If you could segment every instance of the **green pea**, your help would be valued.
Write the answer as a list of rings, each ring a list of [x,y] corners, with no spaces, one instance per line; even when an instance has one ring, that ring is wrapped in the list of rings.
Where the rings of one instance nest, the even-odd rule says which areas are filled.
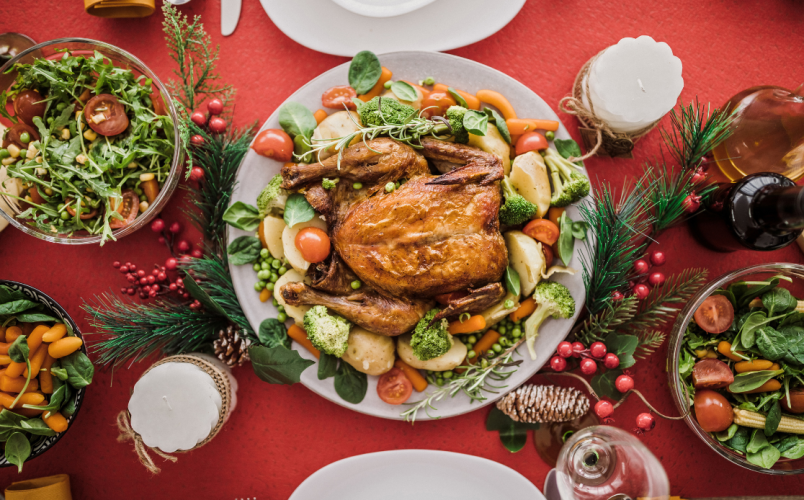
[[[517,338],[521,336],[522,334],[522,332],[520,328],[517,327],[513,329],[512,332],[513,337]]]
[[[271,267],[274,269],[279,269],[280,266],[281,268],[281,263],[278,259],[271,261]]]
[[[271,282],[268,282],[265,288],[269,290],[269,291],[273,291],[275,287],[275,283]]]
[[[54,118],[52,117],[48,117],[47,119],[47,123],[51,126],[54,121]]]
[[[477,339],[475,335],[470,335],[468,338],[468,342],[472,344],[475,344],[477,341]]]
[[[277,273],[271,273],[270,276],[270,280],[273,284],[274,283],[277,281],[278,281],[279,277]]]
[[[355,182],[353,185],[353,189],[357,190],[362,189],[363,186],[362,183],[358,182]]]
[[[143,193],[143,195],[139,196],[139,200],[142,201],[140,202],[147,201],[147,195],[146,197]]]
[[[494,352],[498,353],[502,351],[502,346],[498,343],[494,343],[496,344],[493,344],[492,348],[494,351]]]
[[[30,142],[31,138],[29,133],[27,132],[23,132],[19,137],[20,142],[24,144],[28,144]]]
[[[65,204],[64,203],[60,203],[59,205],[58,203],[58,210],[60,211],[64,210],[65,206]]]
[[[393,83],[390,79],[383,84],[383,87],[386,89],[390,89]]]
[[[473,358],[476,357],[476,352],[473,350],[469,350],[467,354],[468,359],[469,358]]]
[[[261,271],[261,268],[260,264],[256,263],[253,266],[253,270],[258,273]]]
[[[549,141],[553,141],[555,137],[555,133],[552,131],[547,131],[545,134],[545,138]]]
[[[271,266],[270,265],[268,262],[264,262],[261,264],[261,268],[264,270],[269,270]]]
[[[7,149],[3,148],[5,149],[0,149],[0,159],[4,159],[10,157],[10,153]]]
[[[362,285],[361,281],[357,280],[355,280],[350,284],[352,289],[356,290],[360,288]]]
[[[494,350],[493,349],[489,349],[486,354],[488,358],[492,358],[495,357],[496,354]]]
[[[451,371],[447,371],[443,372],[443,378],[447,379],[451,379],[453,376],[453,372]]]
[[[388,182],[385,186],[385,191],[389,193],[393,192],[395,188],[395,184],[392,182]]]
[[[488,361],[486,359],[482,359],[481,362],[481,367],[483,368],[487,368],[488,366]]]
[[[269,256],[269,252],[267,248],[264,248],[260,250],[260,256],[264,259],[268,257]]]
[[[278,313],[279,312],[286,312],[285,308],[281,305],[277,306]]]
[[[427,76],[423,81],[424,85],[434,85],[435,81],[433,77],[431,76]]]
[[[61,111],[66,108],[67,104],[65,102],[61,102],[56,105],[56,109],[59,111]]]
[[[272,303],[275,307],[279,306],[279,303],[275,297],[272,301]]]
[[[399,182],[395,182],[394,184],[394,188],[397,189],[400,187],[400,183]]]
[[[277,271],[280,276],[286,274],[288,270],[285,266],[281,266]]]
[[[266,271],[264,271],[261,269],[257,272],[257,276],[259,280],[264,280],[266,279],[265,274]]]
[[[501,325],[497,330],[499,334],[503,335],[507,332],[507,328],[505,325]]]
[[[68,212],[65,211],[60,213],[60,218],[63,220],[68,220],[69,218],[70,217]]]
[[[264,282],[260,281],[254,285],[254,287],[256,291],[261,291],[265,286]]]
[[[286,314],[279,312],[277,316],[277,320],[280,322],[284,322],[287,321],[288,318]]]
[[[138,187],[134,189],[135,194],[137,194],[139,196],[143,195],[144,193],[142,189]]]
[[[499,339],[499,344],[504,347],[508,346],[509,344],[509,342],[507,338],[504,337]]]

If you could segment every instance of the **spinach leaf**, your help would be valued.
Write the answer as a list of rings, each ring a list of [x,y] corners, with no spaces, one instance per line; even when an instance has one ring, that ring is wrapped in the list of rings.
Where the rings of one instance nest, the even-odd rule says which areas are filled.
[[[339,396],[346,401],[355,404],[359,404],[364,398],[367,392],[368,384],[366,374],[359,372],[347,363],[342,362],[339,367],[335,376],[334,387]]]
[[[6,441],[11,434],[16,431],[21,430],[21,422],[26,419],[23,416],[6,409],[2,409],[0,412],[0,442]]]
[[[584,240],[586,238],[589,225],[584,221],[576,221],[572,223],[572,234],[575,239]]]
[[[574,237],[572,228],[573,222],[569,217],[566,211],[562,213],[562,214],[559,220],[559,230],[558,249],[559,257],[567,267],[573,255],[574,247]]]
[[[413,86],[406,82],[402,81],[397,81],[392,83],[391,90],[400,100],[405,101],[416,101],[418,98],[418,92]]]
[[[29,311],[16,315],[17,321],[25,323],[42,322],[61,322],[61,319],[57,318],[45,313],[37,311]]]
[[[756,345],[763,357],[768,360],[775,361],[783,358],[787,352],[786,344],[787,340],[783,334],[767,324],[757,329],[755,336]]]
[[[26,299],[19,299],[4,303],[0,303],[0,316],[13,315],[39,306],[38,302],[34,302]]]
[[[338,369],[338,357],[322,352],[318,364],[318,379],[321,380],[336,376]]]
[[[37,418],[29,418],[29,419],[21,421],[20,426],[21,429],[33,435],[44,436],[53,436],[57,434],[45,424],[41,419]]]
[[[755,453],[764,447],[769,444],[765,435],[757,430],[752,430],[752,435],[746,449],[747,453]]]
[[[479,136],[485,136],[488,128],[488,116],[484,113],[473,110],[469,110],[465,112],[463,119],[463,124],[466,130],[470,133]]]
[[[248,350],[254,372],[261,380],[273,384],[282,384],[291,385],[300,381],[301,373],[315,362],[302,358],[297,351],[281,347],[252,346]]]
[[[249,264],[258,259],[262,248],[262,244],[258,237],[250,236],[240,236],[233,241],[227,248],[227,252],[229,255],[229,261],[235,265],[242,265]]]
[[[283,323],[274,318],[269,318],[262,321],[259,328],[258,334],[258,338],[261,344],[267,347],[284,347],[289,349],[291,345],[291,341],[287,333],[287,329]]]
[[[502,443],[509,452],[514,453],[520,451],[526,443],[528,430],[535,430],[540,428],[539,423],[529,424],[521,422],[515,422],[496,407],[492,407],[486,421],[486,431],[497,431]]]
[[[732,423],[726,430],[715,433],[715,436],[719,441],[724,442],[731,440],[735,435],[740,425]]]
[[[65,403],[59,411],[66,418],[68,418],[74,414],[76,410],[76,401],[75,397],[70,396],[65,402]]]
[[[768,319],[766,315],[763,311],[754,311],[746,316],[741,328],[739,332],[741,344],[744,348],[749,349],[755,345],[755,333],[758,328],[768,322]]]
[[[223,220],[234,227],[248,231],[255,231],[258,227],[261,221],[259,210],[254,206],[238,201],[226,209],[222,217]]]
[[[761,299],[764,307],[768,309],[768,315],[772,316],[793,311],[797,305],[797,301],[787,289],[779,287],[777,287],[762,295]]]
[[[746,287],[745,291],[738,300],[738,307],[742,308],[746,306],[754,299],[772,290],[778,286],[780,279],[784,279],[790,282],[790,278],[783,276],[773,276],[770,280],[749,286],[745,283]]]
[[[313,156],[309,154],[312,150],[312,147],[307,138],[301,135],[297,135],[293,140],[294,146],[294,155],[297,161],[307,163],[313,163]]]
[[[639,344],[638,336],[623,334],[612,333],[606,336],[605,341],[607,351],[615,354],[619,357],[620,361],[618,368],[623,369],[629,368],[635,364],[634,353]]]
[[[5,457],[8,462],[18,466],[18,472],[22,471],[23,464],[31,454],[31,447],[28,439],[22,432],[15,432],[11,434],[6,442],[5,449]]]
[[[784,373],[784,370],[760,370],[762,371],[749,372],[737,374],[734,378],[734,382],[729,385],[729,390],[733,393],[744,393],[758,388],[771,379],[778,375]]]
[[[581,157],[582,153],[578,144],[573,139],[555,139],[553,142],[558,153],[566,159],[573,157]],[[577,165],[583,166],[583,161],[574,162]]]
[[[78,390],[91,384],[94,374],[94,366],[88,357],[80,350],[60,359],[62,367],[66,370],[68,376],[67,383]]]
[[[57,377],[57,379],[62,380],[60,381],[65,381],[68,379],[68,375],[66,370],[62,368],[55,367],[51,367],[51,374]]]
[[[21,300],[26,300],[26,295],[22,291],[16,290],[4,285],[0,285],[0,303],[4,303],[16,301]]]
[[[51,394],[49,404],[44,406],[30,405],[23,405],[23,408],[43,410],[47,412],[59,410],[64,402],[67,391],[67,385],[62,383],[59,378],[53,380],[54,386],[53,394]]]
[[[27,336],[21,334],[9,347],[8,354],[12,361],[16,363],[25,363],[29,357],[29,348],[27,344]]]
[[[313,208],[302,194],[297,193],[289,194],[285,207],[283,217],[286,224],[291,228],[296,224],[309,221],[315,216],[315,212]]]
[[[792,326],[804,327],[804,313],[794,311],[785,316],[780,322],[778,326],[780,327],[789,325]]]
[[[378,58],[372,51],[361,51],[356,54],[351,62],[348,73],[348,80],[349,84],[356,92],[359,95],[365,94],[369,92],[379,80],[382,72],[382,68]]]
[[[736,431],[733,437],[729,441],[725,443],[730,448],[745,454],[749,441],[750,441],[751,429],[744,427],[740,426]]]
[[[804,439],[797,436],[787,436],[790,438],[794,438],[795,442],[790,446],[784,450],[781,450],[781,456],[785,458],[792,459],[798,459],[804,457]]]
[[[465,108],[469,107],[465,99],[452,87],[448,87],[448,94],[456,101],[457,105]],[[490,109],[489,107],[485,109]]]
[[[778,428],[781,418],[781,407],[778,400],[773,403],[770,410],[767,415],[765,424],[764,431],[765,436],[769,437],[773,435]]]
[[[491,108],[484,108],[483,110],[487,115],[489,119],[489,123],[491,123],[495,125],[502,138],[506,141],[507,144],[511,145],[512,139],[507,124],[505,120],[498,112]]]
[[[792,325],[789,325],[780,327],[779,331],[785,336],[787,348],[786,352],[784,356],[784,361],[791,364],[804,365],[804,328]]]
[[[521,293],[521,282],[520,277],[518,273],[515,269],[508,265],[505,272],[504,279],[507,291],[512,294],[519,297]]]
[[[764,433],[755,431],[752,438],[747,447],[746,452],[746,458],[748,462],[764,468],[770,469],[780,457],[781,454],[778,449],[769,443]]]
[[[207,311],[215,312],[222,316],[228,317],[226,311],[213,299],[209,295],[203,288],[202,289],[192,276],[186,274],[183,279],[184,287],[191,296],[202,304]]]
[[[280,108],[278,118],[279,123],[283,130],[294,139],[298,136],[306,137],[307,138],[311,137],[317,125],[317,123],[312,112],[305,106],[296,102],[291,101],[286,103]]]
[[[616,369],[614,370],[608,370],[603,373],[595,375],[590,382],[592,387],[596,394],[600,397],[606,396],[614,400],[618,400],[621,396],[621,394],[616,388],[615,381],[618,376],[622,374],[622,369]]]

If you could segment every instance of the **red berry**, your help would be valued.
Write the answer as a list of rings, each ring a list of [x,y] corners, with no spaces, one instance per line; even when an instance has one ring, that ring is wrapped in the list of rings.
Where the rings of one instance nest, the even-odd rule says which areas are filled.
[[[169,270],[173,270],[176,269],[178,263],[176,259],[172,257],[167,259],[165,263],[165,267]]]
[[[634,388],[634,379],[627,375],[620,375],[615,381],[615,386],[618,391],[622,393],[628,392],[630,390]]]
[[[185,299],[189,299],[190,297],[189,293],[183,293],[182,296]]]
[[[649,265],[644,259],[640,259],[634,262],[634,271],[638,274],[643,274],[647,272],[649,268]]]
[[[112,265],[115,269],[119,269],[121,267],[121,263],[118,261],[114,261]]]
[[[573,354],[573,348],[571,343],[566,341],[562,341],[557,347],[557,353],[560,357],[565,358],[570,358]]]
[[[160,282],[164,281],[167,279],[167,275],[163,272],[160,271],[157,276],[157,280]]]
[[[191,248],[191,246],[189,242],[185,240],[180,240],[177,244],[177,250],[182,253],[184,253],[188,252]]]
[[[624,297],[624,295],[620,292],[615,290],[611,295],[611,299],[614,301],[618,301],[623,299]]]
[[[602,419],[606,418],[613,414],[614,409],[612,403],[608,401],[604,400],[600,400],[594,405],[594,410],[597,416]]]
[[[126,294],[127,292],[127,288],[125,287],[123,287],[119,290],[121,290],[121,294]]]
[[[125,266],[130,267],[133,265],[129,262],[127,262],[126,261]]]
[[[155,276],[159,274],[159,270],[158,268],[154,268],[151,273],[154,277]]]
[[[191,144],[195,146],[201,146],[205,144],[205,140],[203,136],[196,134],[197,135],[193,135],[190,139]],[[199,125],[202,126],[204,125]]]
[[[664,274],[660,272],[654,272],[648,277],[648,281],[652,286],[656,286],[660,285],[665,282],[665,278],[666,279]]]
[[[157,296],[157,292],[155,290],[151,290],[149,293],[149,297],[151,298],[155,298]]]
[[[184,287],[184,283],[182,278],[177,278],[176,283],[176,284],[179,288],[183,288]]]
[[[645,432],[651,431],[655,426],[655,418],[652,414],[648,413],[642,413],[637,416],[636,421],[637,428],[642,431]]]
[[[588,358],[584,358],[580,364],[581,372],[587,375],[593,375],[597,370],[597,366],[596,362],[592,359]]]
[[[169,227],[169,231],[174,234],[178,234],[182,231],[182,227],[181,223],[177,221],[178,222],[173,222]]]
[[[651,263],[655,266],[662,266],[666,261],[666,255],[661,251],[658,250],[651,253],[650,258]]]
[[[147,285],[146,285],[142,287],[142,291],[146,293],[149,293],[151,289],[151,287]]]
[[[220,99],[216,98],[208,102],[207,107],[209,112],[213,115],[218,115],[222,113],[224,107],[223,103]]]
[[[138,280],[138,278],[133,274],[127,274],[126,279],[131,283],[136,283]]]
[[[193,258],[202,258],[203,256],[203,254],[201,250],[197,248],[192,250],[191,254]]]
[[[138,271],[137,272],[137,276],[141,278],[145,276],[146,274],[144,270],[140,270]]]
[[[147,279],[149,285],[153,285],[154,284],[156,280],[155,276],[151,275],[152,276],[148,276]]]
[[[131,287],[130,287],[127,289],[127,293],[130,295],[134,295],[135,293],[135,288]]]
[[[573,357],[577,358],[581,357],[581,353],[585,350],[585,346],[580,342],[574,342],[570,345],[572,345],[573,355]]]
[[[147,285],[148,281],[147,282],[147,278],[140,278],[139,283],[141,285]]]
[[[557,372],[560,372],[565,370],[567,366],[567,363],[565,358],[558,356],[552,356],[550,363],[552,369]]]
[[[163,219],[159,218],[154,220],[153,220],[150,227],[153,232],[159,233],[164,230],[165,227],[165,223]]]
[[[160,236],[157,240],[159,244],[165,244],[166,241],[164,237]]]
[[[129,270],[128,266],[124,265],[123,265],[119,267],[119,271],[124,274],[127,273],[128,273]]]
[[[218,134],[225,132],[227,125],[225,121],[221,117],[215,116],[210,119],[208,126],[211,132]]]
[[[697,184],[703,181],[706,177],[706,173],[703,167],[699,167],[695,172],[690,179],[691,184]]]
[[[137,270],[137,266],[133,264],[128,264],[127,262],[127,264],[129,271],[133,272]]]
[[[606,355],[607,351],[606,345],[603,343],[598,341],[591,344],[590,349],[590,353],[594,358],[601,359]]]
[[[155,284],[151,286],[151,291],[154,292],[159,292],[160,290],[160,286],[157,284]]]
[[[608,369],[615,369],[620,365],[620,361],[617,355],[613,353],[607,353],[603,361],[604,365]]]
[[[202,168],[198,167],[193,167],[191,170],[190,176],[190,180],[197,182],[201,181],[204,177],[204,171]]]
[[[696,193],[692,193],[683,200],[682,204],[686,213],[693,213],[697,211],[700,207],[701,197],[695,194]]]
[[[633,289],[634,293],[637,297],[637,298],[641,300],[646,298],[650,294],[650,290],[647,285],[641,284],[636,284]]]
[[[191,116],[191,121],[200,127],[204,127],[206,125],[207,119],[206,115],[203,112],[199,111],[195,111]]]
[[[168,288],[169,288],[170,291],[176,291],[178,287],[177,286],[175,283],[171,283]]]

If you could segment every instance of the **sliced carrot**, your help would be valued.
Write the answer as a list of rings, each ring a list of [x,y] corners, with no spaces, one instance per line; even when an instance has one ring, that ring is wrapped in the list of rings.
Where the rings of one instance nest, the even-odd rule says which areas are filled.
[[[67,332],[67,328],[65,324],[61,323],[57,323],[45,333],[42,337],[42,342],[50,343],[58,340],[64,337]]]
[[[507,99],[501,93],[491,90],[481,90],[477,92],[476,97],[481,101],[492,105],[497,108],[506,120],[506,122],[511,119],[516,119],[517,115],[513,107]],[[511,134],[516,135],[513,131]]]
[[[6,328],[6,342],[10,344],[14,342],[19,336],[23,334],[22,329],[17,325]]]
[[[521,302],[520,307],[508,315],[512,322],[517,322],[529,316],[534,312],[536,308],[536,304],[534,298],[530,297],[525,300]]]
[[[506,119],[506,124],[509,128],[509,132],[513,135],[520,135],[534,130],[557,131],[559,126],[559,122],[552,120],[526,119],[514,118],[512,119]]]
[[[47,412],[42,414],[42,418],[49,428],[56,432],[62,432],[66,431],[68,427],[68,423],[65,417],[58,412],[50,412],[50,416],[45,416],[48,414]]]
[[[288,328],[288,336],[295,341],[300,344],[309,351],[317,358],[320,358],[320,351],[313,346],[308,337],[306,333],[302,328],[295,324]]]
[[[388,68],[382,67],[381,75],[379,80],[369,92],[363,95],[357,97],[364,102],[368,102],[375,97],[380,95],[383,92],[385,83],[391,80],[393,74]]]
[[[30,358],[31,369],[32,377],[38,376],[41,368],[45,360],[46,356],[48,356],[48,344],[42,344],[35,352]],[[28,374],[28,369],[26,368],[23,373],[22,376],[27,378]]]
[[[500,339],[501,335],[497,332],[493,330],[488,330],[478,341],[474,346],[475,356],[471,358],[467,358],[467,363],[472,363],[480,356],[488,351]]]
[[[12,378],[5,375],[0,376],[0,391],[10,393],[20,393],[25,385],[26,379],[21,377],[14,377]],[[32,392],[38,390],[39,386],[38,379],[32,378],[25,392]]]
[[[417,392],[422,392],[427,388],[428,384],[427,380],[423,377],[419,371],[410,366],[400,359],[395,360],[395,366],[401,370],[408,378]]]
[[[475,315],[462,322],[458,320],[449,323],[448,332],[453,335],[475,332],[481,330],[487,325],[484,317],[480,315]]]
[[[319,109],[314,113],[314,117],[316,120],[317,124],[320,124],[323,120],[327,118],[328,114],[325,110],[321,109]]]
[[[479,110],[480,108],[480,100],[474,95],[464,91],[457,89],[452,89],[461,96],[466,101],[468,109]],[[433,92],[440,92],[447,93],[450,87],[444,84],[436,83],[433,87]]]
[[[422,99],[426,99],[432,92],[429,90],[421,86],[409,81],[403,80],[402,80],[409,84],[418,90],[422,95]]]

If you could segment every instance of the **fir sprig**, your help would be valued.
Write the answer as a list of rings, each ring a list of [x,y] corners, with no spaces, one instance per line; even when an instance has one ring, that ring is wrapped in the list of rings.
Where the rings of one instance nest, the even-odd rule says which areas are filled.
[[[647,297],[641,303],[637,312],[628,323],[628,327],[635,330],[655,328],[660,328],[664,326],[675,316],[678,311],[700,288],[706,281],[708,271],[700,268],[689,268],[676,275],[669,278],[661,285],[653,288]]]
[[[637,359],[644,359],[651,354],[663,344],[666,338],[666,334],[664,332],[657,330],[643,330],[634,332],[639,341],[638,345],[633,356]]]
[[[686,107],[681,106],[679,114],[675,109],[670,112],[671,124],[670,132],[662,129],[661,133],[667,147],[683,174],[687,171],[698,167],[703,157],[727,138],[730,133],[729,127],[733,119],[733,115],[719,109],[710,110],[710,104],[702,105],[697,100]]]
[[[646,165],[644,171],[644,182],[652,187],[643,201],[647,209],[652,211],[653,221],[652,234],[656,235],[687,217],[685,201],[692,193],[704,197],[717,187],[713,185],[698,188],[691,180],[695,174],[694,170],[689,169],[685,170],[669,167],[663,161],[659,165],[654,166]]]

